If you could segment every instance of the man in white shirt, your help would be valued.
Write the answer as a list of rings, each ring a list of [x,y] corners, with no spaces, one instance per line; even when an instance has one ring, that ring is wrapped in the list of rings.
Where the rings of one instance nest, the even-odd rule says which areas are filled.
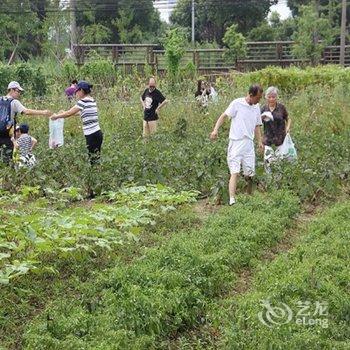
[[[219,117],[213,130],[209,137],[214,141],[218,136],[218,131],[220,127],[224,122],[226,118],[231,119],[231,125],[229,135],[229,143],[227,157],[228,165],[230,170],[229,193],[230,199],[229,204],[232,205],[235,203],[235,196],[238,177],[242,166],[243,174],[248,182],[248,193],[252,193],[252,178],[255,174],[255,160],[254,137],[256,137],[259,148],[262,152],[263,148],[261,130],[262,123],[259,102],[262,96],[263,90],[260,85],[252,85],[249,89],[248,96],[233,100],[224,113]]]
[[[2,160],[8,164],[12,158],[13,148],[13,144],[11,140],[11,135],[14,124],[14,119],[17,114],[50,116],[52,113],[48,110],[37,110],[29,109],[23,106],[21,102],[18,100],[20,96],[23,89],[18,82],[13,81],[8,84],[8,91],[6,96],[0,97],[0,161]]]

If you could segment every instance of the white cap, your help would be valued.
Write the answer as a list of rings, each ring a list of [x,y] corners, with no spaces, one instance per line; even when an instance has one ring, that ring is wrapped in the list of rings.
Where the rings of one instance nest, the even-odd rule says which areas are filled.
[[[25,90],[21,87],[19,83],[15,81],[11,81],[8,85],[8,90],[11,89],[17,89],[21,91],[23,91]]]

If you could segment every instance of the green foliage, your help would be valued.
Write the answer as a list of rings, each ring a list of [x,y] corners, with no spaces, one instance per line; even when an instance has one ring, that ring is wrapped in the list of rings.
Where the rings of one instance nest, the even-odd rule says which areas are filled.
[[[90,24],[92,25],[85,26],[83,30],[83,33],[81,41],[83,43],[100,44],[104,43],[109,42],[110,39],[112,34],[111,30],[107,27],[101,24]]]
[[[255,277],[251,291],[243,296],[225,301],[233,312],[230,316],[228,313],[220,314],[220,325],[225,317],[224,342],[220,343],[220,348],[233,348],[250,349],[263,348],[290,349],[297,348],[320,349],[347,349],[349,342],[349,313],[350,307],[348,295],[348,278],[350,271],[347,261],[349,260],[349,221],[350,201],[338,204],[318,217],[303,231],[303,237],[294,249],[288,253],[280,256],[273,262],[262,267]],[[271,317],[279,324],[268,327],[259,321],[258,314],[264,311],[261,300],[269,300],[271,306],[277,307],[284,303],[290,307],[294,316],[290,323],[280,314]],[[296,323],[297,314],[302,310],[298,306],[298,302],[309,302],[303,314],[311,313],[311,316],[304,316],[305,319],[319,319],[323,321],[312,325],[301,325]],[[327,304],[326,315],[321,316],[314,314],[316,302]]]
[[[197,68],[194,64],[193,62],[188,62],[185,66],[180,68],[180,72],[181,78],[185,80],[186,79],[194,81],[195,79],[197,75]]]
[[[40,67],[33,69],[33,75],[31,83],[32,83],[32,93],[35,97],[36,96],[42,97],[46,95],[48,86],[46,77]]]
[[[129,11],[122,9],[119,12],[119,17],[114,22],[119,34],[121,44],[122,43],[138,43],[142,42],[142,32],[139,25],[132,26],[134,16],[134,12],[130,8]]]
[[[216,82],[221,102],[209,106],[207,116],[198,110],[193,100],[193,80],[182,80],[180,97],[173,89],[167,90],[167,79],[158,79],[159,87],[171,102],[162,112],[159,132],[146,142],[141,139],[142,112],[139,107],[140,76],[118,76],[113,88],[105,89],[111,83],[103,68],[94,70],[96,80],[102,82],[95,91],[104,138],[101,164],[94,169],[89,166],[79,118],[71,118],[65,121],[65,146],[56,150],[47,151],[47,119],[20,117],[20,122],[30,122],[32,135],[40,140],[35,153],[39,161],[35,168],[15,171],[7,166],[0,169],[0,263],[2,288],[0,294],[0,339],[14,348],[19,344],[28,349],[127,348],[133,349],[170,348],[168,339],[189,329],[200,329],[213,319],[212,335],[218,330],[231,329],[233,323],[226,313],[233,310],[229,307],[211,309],[231,290],[238,273],[247,267],[257,266],[264,249],[274,246],[285,234],[299,208],[299,203],[320,203],[326,198],[331,201],[347,186],[350,173],[349,163],[350,97],[348,70],[337,67],[318,67],[304,70],[271,68],[241,76],[220,77]],[[219,194],[226,195],[228,174],[226,165],[227,125],[223,126],[220,139],[214,143],[209,140],[208,135],[217,117],[234,97],[242,97],[251,81],[278,86],[292,121],[292,136],[298,151],[298,163],[279,163],[269,178],[262,171],[262,159],[258,155],[256,182],[262,193],[249,197],[239,196],[237,206],[224,208],[199,228],[201,220],[176,209],[178,205],[191,202],[197,193],[183,191],[196,189],[202,195]],[[62,89],[59,79],[51,88],[45,102],[53,110],[61,109],[63,103],[53,91]],[[82,201],[91,186],[99,196],[95,201]],[[25,94],[23,104],[38,107],[38,103]],[[278,270],[268,276],[278,286]],[[271,338],[277,344],[281,343],[279,334]],[[127,91],[129,100],[117,98]],[[123,184],[132,182],[134,186],[120,188]],[[257,328],[257,334],[253,341],[264,332]],[[21,73],[25,78],[27,71],[21,68]],[[171,185],[172,189],[156,183]],[[231,336],[223,339],[230,343]]]
[[[39,22],[34,12],[31,11],[31,5],[29,0],[19,1],[3,0],[1,1],[0,22],[0,60],[9,60],[13,56],[27,59],[35,50],[36,46],[32,38],[39,34],[38,22]]]
[[[238,32],[247,33],[259,23],[264,20],[267,16],[271,5],[278,2],[274,0],[246,1],[237,2],[236,0],[227,0],[219,4],[214,0],[196,0],[195,5],[196,41],[215,41],[221,44],[226,29],[233,24],[238,24]],[[191,0],[178,0],[175,8],[171,15],[171,22],[177,26],[182,26],[191,29]]]
[[[68,5],[58,0],[13,1],[2,0],[0,15],[0,61],[14,61],[27,60],[33,57],[50,57],[59,62],[67,56],[66,51],[69,47],[69,19],[71,12]],[[126,42],[136,42],[154,40],[164,33],[164,25],[160,22],[159,14],[153,6],[152,0],[145,0],[141,3],[137,0],[116,0],[111,3],[104,3],[95,0],[87,2],[76,1],[77,31],[78,41],[84,43]],[[134,14],[131,19],[120,33],[119,26],[114,26],[115,22],[125,23],[130,13]]]
[[[314,7],[310,5],[311,6],[302,6],[300,10],[301,13],[297,20],[297,31],[294,33],[293,38],[295,42],[292,52],[295,57],[305,60],[310,60],[313,65],[317,64],[320,61],[324,48],[332,42],[335,33],[328,18],[319,17]]]
[[[170,210],[175,210],[175,206],[193,201],[197,192],[183,192],[177,193],[173,190],[161,185],[124,188],[116,192],[109,192],[104,194],[110,203],[97,202],[88,208],[78,207],[61,210],[63,206],[83,199],[81,189],[71,187],[63,189],[57,193],[49,189],[44,189],[47,200],[38,197],[40,193],[40,187],[22,187],[20,195],[0,197],[1,206],[16,202],[18,206],[17,210],[1,210],[0,239],[0,283],[7,284],[12,280],[32,270],[37,273],[53,268],[49,262],[44,262],[47,255],[55,256],[63,260],[68,255],[76,254],[80,255],[84,252],[91,252],[96,254],[96,249],[104,249],[111,250],[113,245],[122,245],[125,240],[136,239],[144,226],[153,224],[157,216]],[[39,199],[28,207],[20,202],[35,198]],[[51,203],[61,209],[49,208]],[[45,216],[40,215],[45,208]]]
[[[290,94],[317,86],[317,89],[328,88],[333,89],[337,87],[337,86],[345,89],[350,82],[350,71],[337,66],[327,65],[325,66],[319,66],[315,68],[308,67],[304,69],[293,67],[286,69],[278,67],[268,67],[264,69],[236,77],[237,85],[241,86],[258,82],[265,88],[269,86],[277,86],[282,91]]]
[[[82,66],[81,70],[81,74],[85,79],[95,83],[96,84],[101,84],[101,85],[105,84],[112,85],[115,81],[117,74],[116,68],[111,60],[104,59],[92,53],[92,57]]]
[[[226,45],[227,49],[224,54],[224,58],[229,62],[235,62],[239,59],[243,59],[246,55],[247,50],[247,46],[245,38],[241,33],[237,32],[237,25],[233,24],[232,26],[228,27],[223,38],[223,43]]]
[[[41,43],[41,55],[40,59],[42,59],[42,56],[54,58],[56,61],[60,61],[64,59],[67,55],[66,50],[70,45],[70,34],[69,19],[70,13],[61,11],[59,14],[53,10],[60,8],[60,1],[56,0],[52,1],[52,0],[50,2],[50,11],[46,12],[45,16],[39,15],[43,20],[41,32],[43,38]],[[43,7],[38,6],[39,9]],[[43,3],[41,1],[41,6]]]
[[[65,81],[69,82],[73,80],[73,79],[77,79],[77,78],[79,74],[78,66],[76,64],[73,60],[66,60],[63,62],[62,69],[62,73],[65,80]]]
[[[130,265],[120,264],[106,273],[80,287],[82,291],[80,300],[63,298],[53,302],[27,330],[24,341],[27,348],[35,348],[39,345],[44,348],[71,348],[81,347],[111,349],[117,344],[124,348],[154,348],[166,337],[185,328],[199,325],[211,299],[219,297],[222,292],[227,290],[234,277],[234,271],[249,264],[260,255],[263,248],[273,244],[298,210],[298,201],[288,193],[272,193],[269,198],[262,195],[245,199],[233,210],[227,208],[207,221],[204,229],[176,234],[163,244],[160,250],[158,247],[146,250],[144,254]],[[48,325],[46,315],[50,315],[50,322]],[[256,217],[262,218],[256,223]]]
[[[47,89],[47,81],[45,76],[43,73],[41,68],[35,68],[29,63],[22,63],[15,65],[5,65],[0,63],[0,89],[4,95],[7,90],[7,86],[10,81],[15,80],[19,82],[25,89],[26,93],[34,97],[37,96],[42,96],[46,93]]]
[[[180,66],[180,62],[185,52],[186,40],[183,33],[177,28],[168,31],[164,40],[165,53],[167,64],[167,69],[171,79],[174,81],[178,76]]]
[[[254,41],[274,41],[276,37],[276,29],[275,29],[269,24],[267,20],[265,20],[261,22],[261,23],[258,27],[254,28],[250,31],[248,36],[249,40]]]
[[[83,27],[87,28],[94,33],[99,33],[103,32],[102,36],[93,35],[96,42],[130,42],[134,42],[152,36],[156,36],[162,28],[158,12],[153,6],[152,0],[143,0],[141,3],[137,0],[116,0],[111,3],[104,4],[97,0],[93,0],[88,3],[77,3],[78,16],[77,17],[77,23],[78,27]]]

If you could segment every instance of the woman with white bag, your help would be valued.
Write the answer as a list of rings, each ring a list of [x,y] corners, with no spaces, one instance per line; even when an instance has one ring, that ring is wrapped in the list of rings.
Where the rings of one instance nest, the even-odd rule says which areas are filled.
[[[291,140],[289,133],[291,125],[291,120],[288,115],[288,113],[284,105],[278,102],[278,88],[271,86],[266,91],[265,96],[267,104],[261,108],[261,115],[264,128],[264,135],[263,139],[264,147],[264,157],[265,171],[269,173],[271,171],[270,167],[271,163],[283,158],[288,154]],[[289,145],[286,146],[287,140]],[[293,148],[295,152],[294,145]]]

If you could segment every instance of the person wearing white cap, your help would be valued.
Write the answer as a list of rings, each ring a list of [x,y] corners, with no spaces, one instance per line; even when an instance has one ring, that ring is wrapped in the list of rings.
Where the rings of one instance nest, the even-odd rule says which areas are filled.
[[[29,109],[24,106],[19,100],[21,94],[24,90],[17,81],[11,81],[8,85],[7,91],[8,89],[7,95],[0,98],[0,160],[4,161],[7,165],[11,161],[13,152],[13,144],[11,140],[11,136],[12,130],[16,123],[16,114],[35,115],[50,116],[52,113],[48,110],[39,110]]]

